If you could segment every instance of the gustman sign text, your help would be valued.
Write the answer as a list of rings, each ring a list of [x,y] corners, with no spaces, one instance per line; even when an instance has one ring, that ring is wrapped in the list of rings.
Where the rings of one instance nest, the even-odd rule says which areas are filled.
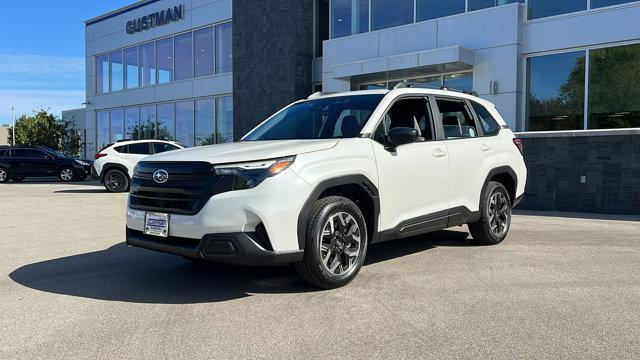
[[[128,34],[132,34],[146,30],[172,22],[178,21],[184,18],[184,5],[174,6],[174,7],[147,15],[127,22],[126,27],[126,31]]]

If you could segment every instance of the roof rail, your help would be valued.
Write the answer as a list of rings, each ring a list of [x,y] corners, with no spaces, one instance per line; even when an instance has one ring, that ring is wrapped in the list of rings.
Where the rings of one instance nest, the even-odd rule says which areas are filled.
[[[338,92],[325,92],[319,91],[310,95],[307,99],[312,99],[327,95],[335,94]]]
[[[473,91],[469,91],[460,89],[450,88],[443,86],[429,86],[431,85],[426,86],[422,83],[413,82],[407,81],[403,81],[395,85],[393,89],[412,88],[416,87],[429,89],[433,89],[447,91],[452,91],[474,96],[478,97],[477,92]]]

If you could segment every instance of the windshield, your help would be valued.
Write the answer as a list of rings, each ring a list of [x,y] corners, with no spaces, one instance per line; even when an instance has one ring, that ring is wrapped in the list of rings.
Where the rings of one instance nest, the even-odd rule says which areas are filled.
[[[300,139],[324,139],[356,137],[384,96],[384,94],[376,94],[374,95],[352,95],[331,97],[309,100],[292,105],[280,111],[248,134],[242,141]]]

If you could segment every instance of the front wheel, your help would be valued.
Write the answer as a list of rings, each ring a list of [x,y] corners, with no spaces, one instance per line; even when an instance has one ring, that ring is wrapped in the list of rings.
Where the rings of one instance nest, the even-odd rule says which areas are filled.
[[[63,167],[59,172],[59,178],[64,182],[69,182],[73,181],[75,176],[74,173],[73,169],[69,167]]]
[[[498,182],[490,181],[482,193],[480,208],[481,215],[480,219],[476,222],[469,224],[469,230],[474,240],[479,243],[489,245],[494,245],[503,241],[507,234],[510,227],[512,206],[510,197],[508,192],[504,185]]]
[[[319,200],[314,204],[309,214],[307,225],[304,256],[302,261],[293,264],[293,268],[301,278],[312,285],[325,289],[330,289],[344,286],[354,279],[362,267],[366,254],[368,242],[366,223],[361,211],[355,203],[346,198],[338,196],[330,196]]]
[[[127,175],[122,171],[118,169],[112,169],[108,170],[104,177],[104,185],[107,190],[111,192],[124,192],[128,191],[129,187],[129,180]]]

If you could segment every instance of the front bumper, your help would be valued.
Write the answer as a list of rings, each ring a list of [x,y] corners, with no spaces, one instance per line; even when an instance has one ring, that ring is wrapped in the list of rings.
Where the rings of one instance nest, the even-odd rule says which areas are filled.
[[[140,231],[126,228],[126,241],[128,245],[166,253],[218,262],[245,265],[274,265],[302,261],[303,251],[299,250],[280,252],[266,250],[259,244],[261,240],[256,232],[249,232],[206,234],[200,239],[196,239],[173,237],[164,238],[147,235]]]

